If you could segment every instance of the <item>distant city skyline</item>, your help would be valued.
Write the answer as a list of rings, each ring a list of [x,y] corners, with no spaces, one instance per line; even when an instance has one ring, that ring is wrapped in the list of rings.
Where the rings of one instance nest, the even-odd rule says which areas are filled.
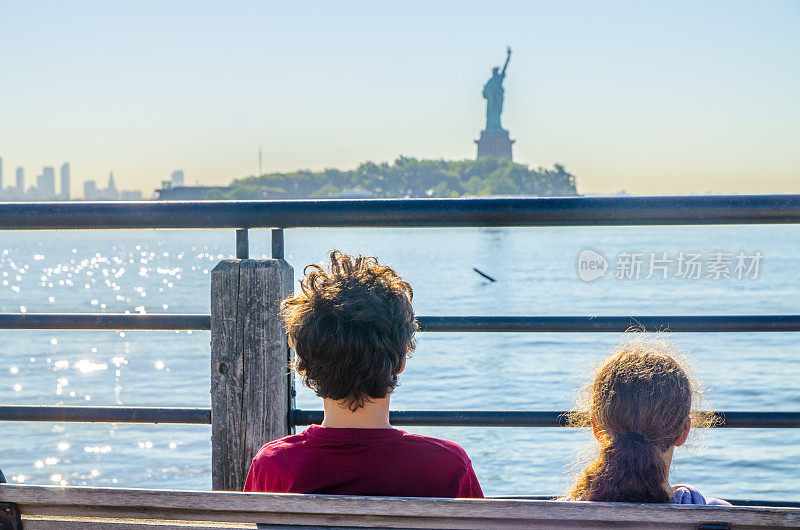
[[[451,160],[472,158],[485,115],[481,88],[509,44],[514,51],[513,72],[505,82],[504,126],[513,133],[515,160],[535,167],[561,163],[576,176],[580,193],[770,193],[800,190],[800,2],[755,3],[742,0],[656,3],[627,1],[557,3],[496,1],[489,10],[483,1],[307,4],[240,1],[224,5],[208,1],[112,3],[90,0],[77,4],[7,0],[0,9],[0,76],[0,99],[14,104],[0,106],[0,143],[8,176],[15,167],[40,168],[49,160],[70,160],[72,197],[83,193],[76,176],[98,177],[113,169],[117,187],[151,193],[177,166],[185,170],[191,184],[220,185],[258,172],[258,145],[263,145],[263,172],[355,167],[362,161],[392,161],[399,155]]]
[[[112,200],[139,200],[151,198],[154,190],[145,195],[141,190],[118,190],[114,179],[113,172],[109,172],[108,182],[105,188],[98,187],[96,179],[83,179],[83,193],[79,195],[72,193],[71,167],[69,162],[62,163],[59,173],[60,178],[58,191],[56,191],[56,174],[53,166],[44,166],[33,182],[26,181],[24,167],[18,165],[15,170],[13,183],[7,185],[4,169],[5,159],[0,155],[0,201],[8,200],[15,201]],[[161,180],[161,186],[183,185],[184,174],[182,170],[174,170],[169,180]]]

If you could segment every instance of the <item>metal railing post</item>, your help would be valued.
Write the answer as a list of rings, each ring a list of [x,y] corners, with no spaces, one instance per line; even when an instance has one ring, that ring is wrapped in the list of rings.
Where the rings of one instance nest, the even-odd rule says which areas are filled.
[[[236,259],[249,259],[249,238],[248,229],[236,229]]]
[[[283,229],[271,229],[271,255],[273,259],[284,259],[284,233]]]

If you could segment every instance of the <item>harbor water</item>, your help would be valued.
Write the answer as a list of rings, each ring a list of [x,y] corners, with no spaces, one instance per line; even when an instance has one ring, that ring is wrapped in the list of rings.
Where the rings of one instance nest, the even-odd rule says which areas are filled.
[[[800,297],[799,227],[775,226],[447,229],[286,230],[286,257],[299,279],[304,265],[323,260],[331,248],[374,255],[392,266],[412,284],[417,315],[688,315],[797,314]],[[208,313],[210,272],[219,260],[233,257],[234,231],[166,231],[2,232],[0,243],[0,312]],[[0,403],[56,405],[209,406],[209,332],[0,330]],[[422,333],[393,398],[394,409],[570,409],[576,390],[585,382],[591,368],[621,340],[621,334],[563,333]],[[211,488],[210,426],[2,422],[0,426],[0,466],[10,483],[193,489]],[[669,335],[706,387],[706,409],[760,411],[800,411],[800,344],[796,333],[677,333]],[[800,431],[791,429],[718,429],[695,433],[687,446],[676,449],[671,481],[692,484],[713,497],[800,500]],[[589,438],[588,433],[564,428],[457,428],[410,428],[406,430],[455,440],[467,450],[486,495],[561,493],[567,487],[571,469]],[[587,282],[579,276],[579,256],[586,251],[608,265],[605,274]],[[269,254],[269,231],[250,231],[252,257]],[[297,406],[308,409],[321,409],[321,401],[298,383]],[[687,275],[689,255],[702,267]],[[473,271],[474,266],[497,280],[492,283]]]

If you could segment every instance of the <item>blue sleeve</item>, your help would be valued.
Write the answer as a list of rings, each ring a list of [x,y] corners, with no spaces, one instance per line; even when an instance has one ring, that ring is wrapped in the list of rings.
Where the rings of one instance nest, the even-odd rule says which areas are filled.
[[[673,497],[673,504],[698,505],[731,505],[726,501],[715,498],[706,498],[695,488],[689,485],[681,485],[677,485]]]

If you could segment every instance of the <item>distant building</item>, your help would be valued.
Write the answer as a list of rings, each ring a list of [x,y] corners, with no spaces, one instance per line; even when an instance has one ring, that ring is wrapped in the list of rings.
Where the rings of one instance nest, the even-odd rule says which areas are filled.
[[[184,170],[175,170],[171,176],[171,187],[180,187],[184,186]]]
[[[132,191],[120,191],[120,199],[126,201],[137,201],[142,200],[142,192],[137,190]]]
[[[61,166],[60,173],[60,198],[63,200],[70,200],[70,166],[68,162],[66,162]]]
[[[109,176],[107,188],[98,188],[95,181],[89,180],[84,182],[84,195],[83,199],[87,201],[104,201],[127,200],[142,200],[142,192],[137,190],[118,190],[115,183],[113,172],[109,172]]]
[[[37,183],[35,188],[32,193],[33,197],[39,200],[51,200],[56,197],[55,190],[55,171],[53,167],[49,166],[45,166],[43,169],[42,174],[37,176]]]
[[[24,167],[17,167],[15,172],[16,182],[16,190],[18,195],[23,195],[25,190],[24,183]]]
[[[84,200],[89,201],[97,200],[101,199],[100,194],[97,188],[95,181],[91,180],[84,181]]]
[[[228,193],[233,188],[222,186],[184,186],[185,176],[183,170],[175,170],[171,175],[169,180],[161,180],[161,189],[155,189],[153,197],[156,200],[203,200],[208,198],[208,194],[212,192],[223,194]]]
[[[115,185],[113,176],[113,172],[110,172],[109,175],[108,185],[106,189],[103,194],[103,198],[106,200],[119,200],[119,193]]]

